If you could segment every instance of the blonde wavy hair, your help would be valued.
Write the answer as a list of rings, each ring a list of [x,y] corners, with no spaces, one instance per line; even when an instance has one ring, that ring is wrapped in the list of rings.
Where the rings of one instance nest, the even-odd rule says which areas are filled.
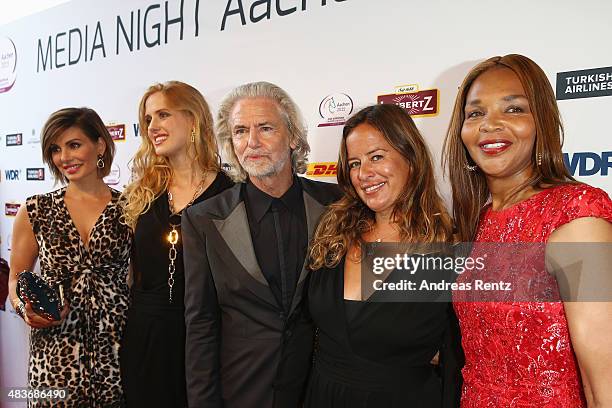
[[[375,221],[375,214],[360,198],[351,182],[346,139],[356,127],[362,124],[368,124],[378,130],[392,147],[402,155],[409,164],[410,174],[405,186],[394,205],[392,216],[400,229],[400,241],[423,244],[452,242],[452,222],[437,191],[432,162],[427,146],[410,116],[402,109],[395,105],[380,104],[364,108],[351,117],[344,126],[339,153],[337,181],[344,194],[339,201],[331,205],[319,221],[309,253],[309,267],[314,270],[324,267],[330,268],[339,264],[351,246],[356,245],[360,247],[364,244],[362,235],[373,228]]]
[[[296,148],[291,151],[291,157],[292,169],[294,173],[302,174],[306,171],[308,156],[310,149],[307,139],[307,129],[301,116],[299,109],[295,103],[283,89],[269,82],[255,82],[242,85],[234,89],[225,97],[221,103],[217,117],[216,132],[224,158],[230,167],[227,171],[228,175],[236,182],[244,182],[249,175],[240,164],[234,151],[230,119],[231,112],[238,101],[247,98],[268,98],[276,102],[290,134],[290,142],[295,143]]]
[[[160,92],[165,96],[170,108],[182,111],[194,120],[195,139],[193,143],[189,142],[187,152],[189,156],[203,172],[213,171],[218,172],[220,168],[220,161],[216,141],[214,136],[212,115],[205,99],[197,89],[185,83],[177,81],[170,81],[163,83],[158,83],[149,87],[141,99],[139,107],[139,120],[141,140],[141,144],[132,161],[132,182],[128,185],[123,193],[124,203],[124,222],[134,230],[139,216],[149,210],[152,202],[167,190],[172,174],[172,169],[166,157],[156,155],[153,144],[148,136],[148,124],[145,117],[147,99],[154,94]]]

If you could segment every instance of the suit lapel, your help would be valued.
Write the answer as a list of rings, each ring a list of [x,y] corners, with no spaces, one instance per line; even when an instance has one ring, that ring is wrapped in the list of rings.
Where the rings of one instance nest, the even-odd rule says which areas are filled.
[[[226,219],[216,220],[212,220],[220,234],[233,253],[235,257],[249,274],[253,278],[263,285],[269,286],[258,264],[251,237],[244,201],[241,201],[230,214]]]
[[[315,229],[321,216],[327,207],[320,203],[316,200],[304,190],[303,192],[304,204],[306,214],[308,234],[308,243],[311,242]],[[308,262],[308,254],[307,252],[297,284],[296,290],[293,298],[290,313],[291,314],[301,299],[304,282],[308,274],[307,264]]]

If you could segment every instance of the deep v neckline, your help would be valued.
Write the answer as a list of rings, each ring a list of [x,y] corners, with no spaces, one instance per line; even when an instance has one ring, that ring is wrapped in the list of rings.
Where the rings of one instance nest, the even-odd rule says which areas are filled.
[[[87,242],[84,241],[77,227],[65,201],[66,189],[65,187],[61,192],[61,204],[70,223],[76,235],[79,239],[79,245],[83,247],[87,253],[89,253],[90,243],[94,232],[96,228],[103,218],[104,215],[110,207],[115,201],[115,196],[113,190],[109,188],[111,195],[110,201],[108,201],[103,209],[98,215],[92,227],[89,231],[87,238]]]
[[[345,282],[344,273],[344,269],[346,260],[342,259],[338,273],[336,281],[336,298],[338,310],[340,310],[340,319],[342,323],[348,349],[353,353],[353,348],[351,342],[350,329],[349,331],[351,322],[348,321],[347,313],[346,308],[346,301],[356,301],[344,298],[344,286]],[[363,300],[358,300],[360,308],[361,307],[362,309],[364,305]]]

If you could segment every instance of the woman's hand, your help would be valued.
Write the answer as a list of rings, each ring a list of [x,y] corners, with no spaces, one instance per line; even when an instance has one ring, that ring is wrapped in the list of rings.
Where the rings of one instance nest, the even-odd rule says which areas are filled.
[[[25,322],[31,327],[40,329],[43,328],[47,328],[60,325],[62,324],[69,312],[69,307],[68,303],[65,304],[60,313],[61,319],[58,321],[51,320],[44,317],[36,313],[33,309],[30,302],[25,302],[25,312],[23,317]]]

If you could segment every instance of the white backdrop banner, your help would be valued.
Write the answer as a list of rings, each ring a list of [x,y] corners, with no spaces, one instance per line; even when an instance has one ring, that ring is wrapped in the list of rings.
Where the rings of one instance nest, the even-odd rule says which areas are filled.
[[[110,129],[117,146],[116,160],[106,182],[119,190],[130,180],[129,161],[140,142],[137,115],[138,101],[149,84],[177,79],[197,87],[215,110],[224,94],[241,83],[262,80],[273,82],[287,90],[300,107],[308,125],[312,151],[307,176],[334,182],[341,129],[346,117],[365,106],[376,103],[397,103],[414,117],[438,164],[443,141],[458,86],[468,70],[480,61],[494,55],[520,53],[531,57],[544,69],[556,91],[566,130],[564,150],[567,165],[576,178],[612,193],[612,48],[611,1],[601,0],[578,2],[568,0],[462,1],[367,0],[176,0],[157,2],[150,0],[82,0],[67,3],[0,28],[0,206],[0,257],[9,258],[13,216],[28,195],[54,190],[54,181],[41,159],[40,129],[51,112],[67,106],[89,106],[98,112]],[[23,385],[26,381],[27,329],[9,308],[0,314],[0,387]],[[438,168],[440,189],[447,198],[449,189]]]

